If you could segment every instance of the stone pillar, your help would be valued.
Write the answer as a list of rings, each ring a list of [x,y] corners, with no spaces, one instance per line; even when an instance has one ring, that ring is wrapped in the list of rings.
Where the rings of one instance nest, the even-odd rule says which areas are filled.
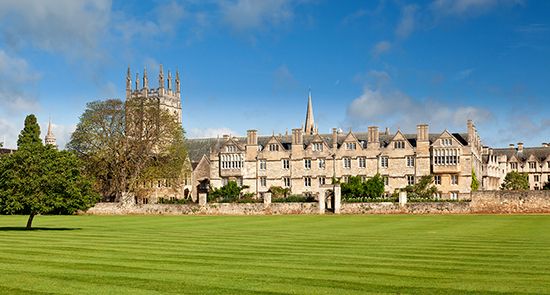
[[[339,184],[335,185],[333,190],[334,192],[334,206],[333,211],[334,209],[334,214],[340,214],[341,200],[341,188]]]
[[[271,192],[266,192],[263,194],[263,198],[264,208],[268,208],[270,206],[271,202],[272,196]]]
[[[405,191],[401,191],[399,194],[399,203],[400,207],[403,207],[407,202],[407,193]]]
[[[325,196],[326,192],[325,190],[321,190],[319,196],[318,204],[319,206],[319,214],[325,214]]]
[[[205,193],[199,193],[198,200],[199,206],[206,206],[207,200],[207,194]]]

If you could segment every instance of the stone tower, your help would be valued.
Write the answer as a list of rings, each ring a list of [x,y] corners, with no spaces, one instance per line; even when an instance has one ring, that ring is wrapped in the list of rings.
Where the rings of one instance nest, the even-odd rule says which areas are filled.
[[[56,139],[52,131],[51,124],[51,119],[48,124],[47,135],[46,133],[45,140],[45,145],[48,145],[57,146],[56,143]]]
[[[303,130],[305,135],[311,135],[317,133],[317,129],[315,125],[314,120],[313,110],[312,103],[311,90],[309,90],[308,99],[307,109],[306,114],[306,118],[304,128]]]
[[[182,110],[179,72],[176,70],[175,81],[175,87],[172,83],[172,76],[170,71],[168,71],[168,76],[166,80],[165,79],[162,63],[160,66],[158,80],[158,88],[149,88],[147,69],[144,68],[142,80],[143,86],[140,88],[139,82],[139,74],[136,73],[135,89],[132,89],[132,76],[129,66],[128,68],[126,80],[126,102],[133,102],[133,105],[142,105],[146,104],[150,106],[153,105],[161,109],[167,110],[171,114],[172,114],[180,125],[182,122]]]

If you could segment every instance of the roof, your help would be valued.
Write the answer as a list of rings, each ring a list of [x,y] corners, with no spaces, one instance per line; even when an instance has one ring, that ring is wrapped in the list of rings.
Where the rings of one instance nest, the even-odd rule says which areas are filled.
[[[16,150],[4,148],[0,148],[0,156],[7,154],[10,154],[16,151]]]
[[[192,163],[200,161],[201,157],[210,153],[211,149],[214,150],[218,148],[226,140],[222,138],[199,138],[197,139],[188,139],[186,140],[189,156]],[[291,146],[292,136],[287,134],[285,135],[277,135],[275,136],[286,150],[290,150]],[[396,134],[390,134],[380,133],[379,138],[381,147],[387,147]],[[353,132],[355,136],[364,147],[367,147],[368,136],[368,132]],[[468,137],[467,133],[451,133],[462,145],[467,145],[468,143],[467,139]],[[416,147],[416,140],[417,134],[402,134],[409,142],[411,146]],[[265,147],[273,135],[269,136],[258,136],[258,144]],[[324,140],[327,145],[332,146],[333,142],[332,134],[318,134]],[[310,135],[304,134],[303,137],[304,146],[309,145],[317,135]],[[349,133],[339,133],[337,136],[338,146],[341,146],[348,134]],[[429,138],[430,144],[434,142],[441,134],[439,133],[430,133]],[[240,143],[246,143],[247,139],[246,137],[232,137]]]
[[[516,156],[517,160],[524,162],[528,160],[531,156],[531,155],[535,157],[539,162],[543,162],[550,157],[550,147],[524,147],[522,152],[518,152],[517,148],[511,147],[507,148],[493,148],[493,155],[505,155],[509,160],[512,156]]]

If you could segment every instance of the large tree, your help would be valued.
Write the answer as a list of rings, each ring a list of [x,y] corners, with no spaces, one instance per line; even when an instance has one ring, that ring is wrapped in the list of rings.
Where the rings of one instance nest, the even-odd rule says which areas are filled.
[[[526,173],[521,173],[516,171],[512,171],[508,173],[507,174],[503,182],[501,185],[501,190],[528,190],[529,188],[528,174]]]
[[[433,175],[423,175],[414,185],[410,185],[406,186],[403,190],[407,192],[409,198],[413,199],[416,198],[425,199],[429,199],[434,198],[434,196],[437,192],[437,188],[434,184],[434,179]]]
[[[108,199],[117,199],[125,192],[146,193],[147,189],[142,184],[148,181],[159,179],[170,179],[177,183],[182,175],[183,166],[187,155],[184,143],[184,132],[174,116],[152,104],[136,105],[134,101],[125,103],[119,100],[107,100],[89,103],[79,122],[75,131],[72,136],[67,148],[75,151],[86,162],[86,171],[96,179],[96,186],[103,196]]]
[[[92,206],[97,200],[98,195],[92,190],[92,181],[83,174],[83,166],[79,159],[73,153],[66,151],[59,151],[53,147],[42,145],[37,127],[36,118],[31,114],[26,120],[25,129],[21,132],[18,150],[10,155],[0,158],[0,213],[7,214],[28,214],[27,229],[31,228],[34,217],[39,214],[71,214],[78,210],[84,210]]]

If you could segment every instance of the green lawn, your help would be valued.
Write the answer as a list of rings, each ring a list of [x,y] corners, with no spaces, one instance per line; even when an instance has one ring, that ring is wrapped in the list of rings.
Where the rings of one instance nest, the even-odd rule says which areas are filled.
[[[208,293],[231,294],[261,293],[350,294],[378,293],[443,294],[455,293],[484,294],[550,294],[550,215],[468,215],[424,216],[402,215],[367,215],[363,216],[252,216],[248,217],[198,216],[37,216],[33,226],[43,228],[32,231],[19,230],[26,222],[26,216],[0,216],[0,294],[80,293],[97,294],[153,294],[168,293],[203,294]]]

